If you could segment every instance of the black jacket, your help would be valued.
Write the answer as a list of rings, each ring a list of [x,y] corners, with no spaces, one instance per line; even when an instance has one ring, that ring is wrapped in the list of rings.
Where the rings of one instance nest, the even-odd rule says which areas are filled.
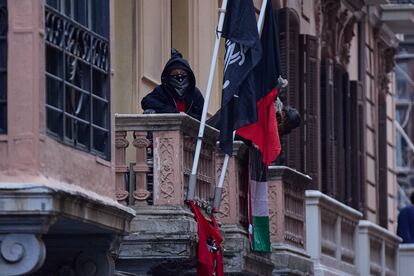
[[[204,99],[199,89],[195,86],[196,82],[194,74],[190,66],[186,60],[182,58],[182,55],[174,49],[172,51],[172,56],[165,66],[161,76],[162,84],[158,86],[150,93],[143,98],[141,102],[141,105],[144,111],[150,109],[155,110],[156,113],[178,113],[174,96],[174,92],[169,89],[166,84],[166,79],[169,73],[172,69],[179,68],[186,70],[190,80],[190,85],[182,100],[184,100],[186,104],[186,113],[200,121],[204,102]]]

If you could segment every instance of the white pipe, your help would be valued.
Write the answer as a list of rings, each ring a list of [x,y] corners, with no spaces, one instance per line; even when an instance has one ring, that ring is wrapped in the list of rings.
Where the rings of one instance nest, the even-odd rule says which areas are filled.
[[[217,30],[217,36],[215,42],[210,68],[207,89],[206,88],[205,100],[203,108],[199,131],[196,146],[191,175],[190,174],[189,186],[187,196],[187,200],[192,200],[195,194],[196,176],[199,159],[201,150],[202,140],[204,133],[206,119],[210,98],[211,93],[212,85],[214,78],[215,71],[220,43],[221,36],[227,4],[228,0],[223,0],[221,8],[219,9],[220,13]]]
[[[396,127],[397,131],[398,130],[413,152],[414,152],[414,145],[409,137],[399,123],[395,120],[394,123]]]

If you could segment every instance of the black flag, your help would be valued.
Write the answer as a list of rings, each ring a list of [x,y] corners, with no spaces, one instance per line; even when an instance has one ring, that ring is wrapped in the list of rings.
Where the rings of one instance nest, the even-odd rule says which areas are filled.
[[[224,24],[222,36],[226,39],[225,45],[224,72],[222,98],[222,105],[220,113],[219,125],[220,131],[220,147],[225,153],[232,154],[233,130],[243,126],[257,121],[257,114],[254,77],[250,72],[258,63],[261,57],[262,50],[257,27],[254,4],[252,0],[229,0]]]
[[[254,79],[254,83],[255,97],[254,101],[257,105],[256,110],[257,117],[254,122],[237,129],[237,135],[245,139],[250,141],[257,147],[261,154],[263,163],[268,165],[277,158],[281,150],[281,146],[277,127],[276,112],[274,106],[275,99],[278,94],[278,78],[281,74],[280,70],[279,49],[276,27],[273,16],[273,12],[270,0],[268,0],[266,8],[263,28],[261,38],[262,52],[262,56],[259,63],[255,67],[251,73]],[[240,91],[244,91],[245,82],[240,86]],[[248,89],[250,89],[250,85],[247,85]]]

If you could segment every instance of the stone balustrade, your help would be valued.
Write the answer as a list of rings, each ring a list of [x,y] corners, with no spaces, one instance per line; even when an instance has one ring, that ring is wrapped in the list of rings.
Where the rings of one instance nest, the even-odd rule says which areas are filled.
[[[233,152],[232,156],[229,160],[223,185],[222,199],[219,211],[217,215],[218,220],[222,223],[221,229],[223,234],[224,240],[223,246],[224,250],[223,254],[226,273],[236,273],[242,271],[246,267],[244,257],[248,254],[250,247],[247,230],[248,226],[248,183],[249,179],[248,170],[248,148],[242,141],[235,141],[233,145]],[[224,153],[218,152],[216,156],[216,181],[219,181],[224,158]]]
[[[179,271],[193,271],[196,265],[197,225],[192,213],[185,205],[186,194],[194,156],[196,139],[199,128],[199,122],[186,114],[115,114],[116,138],[116,195],[119,202],[133,206],[136,211],[136,216],[131,223],[131,233],[122,240],[117,261],[117,266],[120,270],[141,275],[149,273],[156,275],[171,275]],[[218,131],[206,125],[197,173],[196,199],[203,201],[210,201],[214,194],[216,171],[216,142],[218,138]]]
[[[361,275],[397,275],[397,271],[398,249],[401,239],[393,233],[367,220],[360,220],[358,226],[358,265]],[[403,275],[412,275],[412,270],[408,273]]]
[[[116,196],[119,202],[135,206],[158,205],[176,206],[183,205],[186,193],[194,155],[196,138],[198,134],[199,122],[186,114],[181,113],[177,114],[115,114],[116,136],[115,140],[116,152]],[[197,174],[196,198],[206,201],[210,199],[214,194],[215,176],[215,147],[219,132],[213,128],[206,126]],[[134,156],[130,158],[127,150],[131,150],[130,144],[134,147]]]
[[[346,274],[357,275],[358,271],[357,255],[358,245],[357,235],[358,231],[358,222],[363,217],[361,213],[346,205],[316,190],[306,190],[306,249],[311,258],[314,263],[314,271],[315,275],[342,275]],[[361,274],[365,276],[370,274]]]
[[[270,218],[270,236],[272,244],[272,260],[275,265],[273,274],[294,273],[300,272],[304,274],[309,273],[313,270],[313,265],[305,250],[306,240],[305,207],[305,190],[310,186],[312,178],[288,167],[282,166],[271,166],[268,170],[269,214]]]
[[[410,244],[406,243],[407,244],[401,244],[399,245],[398,254],[398,275],[401,276],[409,275],[413,273],[414,269],[414,264],[413,259],[414,261],[414,244]]]

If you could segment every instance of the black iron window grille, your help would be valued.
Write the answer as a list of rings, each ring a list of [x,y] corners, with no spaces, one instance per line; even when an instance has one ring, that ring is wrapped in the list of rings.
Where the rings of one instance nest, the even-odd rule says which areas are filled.
[[[4,134],[7,133],[7,43],[8,21],[7,4],[7,0],[0,0],[0,134]]]
[[[47,0],[45,8],[46,78],[46,113],[48,134],[60,141],[79,149],[96,154],[108,160],[110,159],[110,97],[109,12],[109,0]]]

